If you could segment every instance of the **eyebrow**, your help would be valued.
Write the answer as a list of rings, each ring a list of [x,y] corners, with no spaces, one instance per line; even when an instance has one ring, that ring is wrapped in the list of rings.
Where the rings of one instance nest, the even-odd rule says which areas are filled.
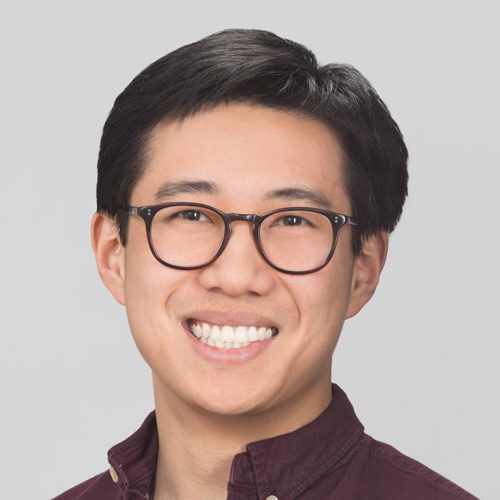
[[[155,193],[154,198],[157,201],[161,201],[167,198],[180,194],[219,194],[220,190],[216,183],[208,181],[194,181],[183,180],[179,181],[168,181],[162,184]]]
[[[270,200],[279,199],[289,201],[299,200],[308,202],[328,210],[331,210],[332,206],[331,202],[327,196],[319,190],[311,188],[286,187],[281,189],[273,190],[266,195],[266,199]]]
[[[159,187],[154,196],[155,201],[161,201],[179,194],[203,194],[216,195],[221,194],[221,189],[215,182],[202,180],[182,180],[178,181],[168,181],[164,183]],[[319,190],[313,188],[297,187],[286,187],[274,190],[266,194],[265,199],[270,200],[278,200],[293,201],[298,200],[308,202],[331,211],[332,205],[328,197]]]

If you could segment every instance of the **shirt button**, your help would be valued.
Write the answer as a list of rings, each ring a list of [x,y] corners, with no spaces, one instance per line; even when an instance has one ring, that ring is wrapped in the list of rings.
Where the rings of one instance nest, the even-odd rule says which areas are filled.
[[[278,500],[278,499],[275,495],[271,495],[267,497],[266,500]]]
[[[114,483],[118,483],[119,479],[119,478],[114,468],[111,466],[109,469],[110,474]]]

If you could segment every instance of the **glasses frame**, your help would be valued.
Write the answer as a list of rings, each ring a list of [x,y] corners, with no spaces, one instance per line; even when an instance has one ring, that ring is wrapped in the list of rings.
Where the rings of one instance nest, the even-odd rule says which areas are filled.
[[[121,211],[129,215],[139,215],[145,222],[148,243],[153,256],[162,264],[173,269],[184,270],[197,270],[208,266],[216,260],[224,251],[229,241],[232,231],[231,223],[235,221],[247,221],[254,225],[252,233],[259,252],[267,263],[276,270],[285,274],[298,275],[310,274],[319,271],[328,264],[333,256],[338,240],[340,229],[345,225],[359,226],[359,222],[353,217],[325,210],[308,207],[287,207],[274,210],[261,215],[232,213],[227,214],[211,206],[199,203],[175,202],[136,207],[130,206]],[[219,249],[214,257],[203,265],[188,267],[178,266],[165,262],[157,253],[152,240],[151,229],[154,216],[162,209],[173,206],[185,206],[208,209],[220,215],[224,222],[225,226],[224,236]],[[267,217],[280,212],[297,211],[301,210],[321,214],[329,220],[332,226],[333,234],[332,245],[328,256],[322,264],[311,270],[305,271],[293,271],[282,269],[270,261],[263,248],[260,237],[260,228],[262,223]]]

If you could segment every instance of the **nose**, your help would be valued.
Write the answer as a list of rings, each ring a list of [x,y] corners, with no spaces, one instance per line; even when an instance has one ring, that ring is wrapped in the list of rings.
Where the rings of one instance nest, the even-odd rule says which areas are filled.
[[[231,222],[232,232],[226,247],[220,257],[200,272],[200,283],[205,289],[218,290],[231,297],[236,297],[248,294],[265,296],[273,287],[275,277],[273,269],[265,262],[256,245],[252,231],[254,227],[250,220],[242,218]]]

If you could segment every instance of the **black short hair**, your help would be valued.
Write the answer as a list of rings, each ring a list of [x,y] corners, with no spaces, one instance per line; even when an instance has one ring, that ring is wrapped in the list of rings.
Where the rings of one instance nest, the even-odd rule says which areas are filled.
[[[122,243],[127,241],[127,216],[119,211],[129,204],[130,197],[147,164],[149,139],[155,126],[168,117],[184,118],[207,108],[234,103],[243,103],[296,112],[303,115],[324,120],[332,126],[340,140],[343,152],[343,182],[352,206],[352,214],[362,223],[353,229],[353,253],[359,256],[363,239],[381,230],[391,232],[399,220],[407,193],[408,174],[407,169],[408,152],[399,128],[375,90],[359,71],[347,64],[318,65],[315,55],[304,46],[266,31],[233,29],[219,32],[176,50],[154,62],[138,75],[133,80],[117,98],[104,126],[98,160],[97,211],[116,220]]]

